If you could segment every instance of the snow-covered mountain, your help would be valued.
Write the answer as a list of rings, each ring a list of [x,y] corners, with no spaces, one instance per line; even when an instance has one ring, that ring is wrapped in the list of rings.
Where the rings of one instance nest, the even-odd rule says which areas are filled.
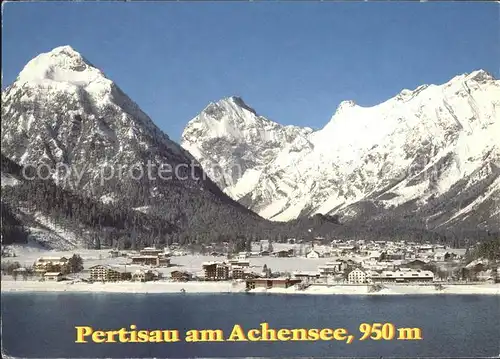
[[[329,122],[320,130],[313,132],[309,129],[292,128],[296,136],[282,137],[270,147],[272,156],[264,157],[253,168],[250,162],[246,162],[245,172],[227,192],[231,196],[266,218],[282,221],[316,213],[340,214],[344,220],[412,213],[428,227],[435,228],[458,225],[463,222],[487,228],[500,224],[500,178],[500,82],[482,69],[468,74],[458,75],[443,85],[423,85],[413,90],[404,90],[396,96],[374,107],[361,107],[350,101],[342,102]],[[251,147],[253,153],[266,153],[268,148],[264,142],[248,141],[247,137],[233,134],[248,133],[251,128],[246,121],[238,120],[247,107],[234,104],[235,111],[224,111],[225,115],[212,118],[206,110],[189,123],[183,135],[183,144],[203,165],[217,163],[227,172],[227,164],[237,163],[245,155],[235,149]],[[281,127],[259,116],[262,128]],[[219,118],[232,126],[215,126]],[[254,174],[252,180],[246,180],[246,173]],[[194,143],[199,151],[191,150]],[[216,148],[213,152],[202,149]],[[192,131],[201,127],[203,131]]]
[[[260,116],[239,97],[229,97],[208,105],[200,114],[190,121],[183,132],[181,145],[198,159],[206,172],[216,184],[234,199],[239,199],[248,194],[249,190],[255,187],[264,167],[273,161],[286,143],[290,143],[300,138],[306,138],[313,130],[309,128],[302,128],[295,126],[284,126]]]
[[[153,242],[178,241],[203,228],[205,240],[214,240],[223,235],[232,236],[259,228],[258,223],[265,221],[224,194],[203,172],[201,167],[189,153],[163,133],[141,109],[110,79],[70,46],[62,46],[37,56],[27,64],[13,83],[2,92],[1,154],[28,170],[19,185],[2,188],[2,202],[23,218],[39,216],[58,224],[63,223],[80,234],[79,242],[95,241],[94,232],[103,244],[134,243],[138,246]],[[11,174],[2,170],[2,178],[11,178]],[[35,225],[24,220],[26,228]],[[47,178],[54,181],[54,185],[43,181]],[[226,222],[240,221],[231,227]],[[141,208],[146,214],[132,209]]]
[[[181,163],[196,167],[196,162],[190,154],[170,139],[152,121],[118,86],[70,46],[62,46],[40,55],[30,61],[20,73],[15,82],[2,92],[2,154],[23,165],[46,162],[54,172],[52,178],[70,188],[82,190],[107,200],[113,200],[123,196],[123,186],[127,184],[132,172],[138,179],[141,169],[145,174],[149,162],[155,171],[161,166],[174,168]],[[212,190],[219,192],[210,181],[192,181],[189,176],[181,185],[199,187],[205,184]],[[138,180],[155,195],[155,182]]]

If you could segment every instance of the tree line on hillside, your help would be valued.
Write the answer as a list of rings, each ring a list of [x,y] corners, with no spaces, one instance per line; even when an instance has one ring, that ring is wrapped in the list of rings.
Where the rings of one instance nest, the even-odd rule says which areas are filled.
[[[2,237],[5,244],[26,241],[27,231],[17,214],[19,207],[33,216],[42,214],[45,219],[85,240],[89,248],[114,247],[122,249],[139,248],[150,245],[162,246],[174,243],[193,246],[201,244],[228,242],[240,248],[246,248],[249,242],[270,239],[274,242],[283,242],[292,237],[308,242],[322,236],[326,244],[333,239],[408,241],[422,242],[427,241],[460,247],[468,243],[452,232],[441,233],[425,229],[421,219],[408,216],[404,218],[388,215],[379,215],[343,224],[340,217],[317,214],[311,217],[303,217],[287,222],[274,222],[266,220],[236,204],[229,204],[212,192],[193,187],[184,187],[175,183],[169,183],[159,187],[157,196],[151,196],[149,185],[140,186],[127,182],[121,183],[121,196],[113,202],[104,203],[95,197],[60,187],[52,181],[39,179],[23,180],[20,176],[22,167],[2,155],[2,172],[19,176],[21,182],[15,186],[5,186],[2,191]],[[471,243],[477,240],[486,240],[497,233],[470,232],[467,238]],[[146,207],[146,213],[136,209],[132,206]]]
[[[487,260],[500,262],[500,235],[493,238],[479,243],[472,250],[467,253],[467,262],[471,262],[476,259],[487,259]]]
[[[2,201],[1,202],[1,224],[0,233],[1,231],[2,244],[6,245],[14,243],[27,243],[28,239],[28,233],[25,229],[22,223],[13,212],[10,206]]]
[[[40,214],[47,221],[64,231],[72,232],[77,236],[85,239],[91,248],[98,248],[102,245],[120,247],[137,242],[136,237],[141,238],[145,243],[136,243],[142,246],[151,244],[155,238],[163,237],[173,232],[174,226],[163,219],[153,215],[147,215],[139,211],[119,206],[108,205],[90,198],[77,195],[60,187],[56,186],[53,182],[41,180],[34,180],[30,181],[24,181],[14,187],[4,187],[2,191],[2,221],[7,225],[2,225],[3,243],[8,244],[14,242],[25,242],[23,235],[26,231],[16,216],[12,215],[11,206],[22,206],[25,212],[34,216],[34,222]]]

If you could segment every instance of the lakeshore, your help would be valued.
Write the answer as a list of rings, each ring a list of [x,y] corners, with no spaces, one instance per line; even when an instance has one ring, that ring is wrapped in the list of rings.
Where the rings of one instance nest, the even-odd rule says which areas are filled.
[[[233,282],[187,282],[183,283],[163,281],[153,282],[133,282],[101,283],[72,282],[68,281],[60,282],[19,281],[5,280],[1,284],[1,292],[72,292],[105,293],[181,293],[189,294],[204,293],[242,293],[281,294],[318,295],[435,295],[451,294],[460,295],[464,294],[479,295],[500,295],[500,284],[483,283],[479,284],[442,284],[442,289],[438,290],[434,285],[411,285],[385,284],[379,291],[370,292],[370,285],[311,285],[302,291],[295,287],[285,288],[257,288],[247,292],[245,288],[245,283]]]

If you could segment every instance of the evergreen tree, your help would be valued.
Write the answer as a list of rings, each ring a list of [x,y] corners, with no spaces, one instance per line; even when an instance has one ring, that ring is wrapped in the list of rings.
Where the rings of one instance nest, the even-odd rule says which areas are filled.
[[[83,269],[83,260],[79,255],[75,254],[73,256],[69,258],[68,263],[70,273],[77,273],[82,271]]]
[[[268,251],[271,253],[274,251],[273,244],[271,240],[272,239],[269,239],[268,244]]]
[[[245,245],[245,251],[250,252],[252,251],[252,243],[250,238],[248,238]]]

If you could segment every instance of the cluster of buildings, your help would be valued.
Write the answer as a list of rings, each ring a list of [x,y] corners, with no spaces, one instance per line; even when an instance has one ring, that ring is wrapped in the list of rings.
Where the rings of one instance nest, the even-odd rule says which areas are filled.
[[[461,258],[465,253],[465,249],[447,249],[446,246],[439,244],[420,244],[413,242],[402,241],[398,242],[382,241],[348,240],[350,241],[336,240],[332,240],[329,245],[319,244],[325,240],[319,238],[313,242],[311,247],[305,248],[305,250],[299,249],[299,253],[303,251],[306,258],[351,257],[365,257],[366,259],[394,261],[400,260],[419,259],[430,261],[441,262],[450,261]]]
[[[434,281],[436,273],[428,269],[455,266],[465,254],[464,249],[450,249],[438,244],[419,244],[411,242],[361,241],[350,241],[334,240],[326,244],[324,238],[318,238],[314,241],[307,244],[296,241],[286,245],[277,244],[278,250],[263,250],[260,243],[260,251],[252,252],[241,252],[232,259],[226,259],[204,262],[201,266],[201,274],[179,269],[169,272],[170,280],[182,282],[194,280],[216,281],[245,280],[247,289],[260,288],[286,287],[300,283],[307,285],[314,283],[344,283],[359,284],[382,283],[421,283]],[[172,266],[170,261],[172,254],[171,249],[158,249],[154,247],[147,247],[137,252],[121,253],[115,249],[109,252],[111,257],[127,257],[129,262],[125,265],[115,266],[107,264],[98,264],[88,268],[88,279],[93,282],[137,281],[146,282],[164,278],[158,268]],[[255,257],[265,257],[286,258],[299,257],[309,259],[329,258],[318,265],[315,271],[295,271],[272,273],[261,265],[251,266],[251,260]],[[64,279],[64,273],[68,273],[68,259],[64,257],[42,257],[35,262],[34,270],[46,280],[58,281]],[[178,256],[182,252],[180,248],[174,248]]]
[[[351,241],[333,240],[329,245],[319,244],[315,242],[306,250],[304,256],[311,259],[335,257],[336,260],[317,267],[318,271],[310,272],[295,272],[294,276],[309,282],[314,281],[326,281],[333,278],[355,284],[385,282],[428,282],[434,280],[435,274],[427,268],[433,267],[446,268],[458,264],[465,254],[465,249],[447,249],[444,245],[436,244],[419,244],[411,242],[362,241]]]
[[[150,269],[139,269],[133,272],[127,269],[127,265],[115,266],[104,264],[98,264],[88,268],[88,280],[93,282],[97,281],[104,282],[111,282],[131,280],[144,282],[158,279],[162,277],[160,272]],[[113,250],[109,251],[110,257],[115,258],[123,256],[128,258],[130,261],[128,265],[136,265],[154,267],[167,267],[171,265],[168,251],[151,247],[147,247],[136,253],[130,253],[127,255],[123,255],[117,250]],[[61,281],[65,279],[65,275],[70,272],[69,259],[65,257],[40,257],[35,262],[33,267],[35,274],[47,281]]]
[[[89,280],[93,282],[96,281],[108,282],[123,281],[135,281],[144,282],[156,280],[162,278],[161,272],[151,269],[138,269],[132,272],[127,270],[126,266],[115,266],[99,264],[89,268]],[[152,268],[163,267],[167,267],[171,265],[170,258],[171,253],[165,249],[158,249],[154,247],[146,247],[137,253],[131,253],[126,256],[131,260],[127,265],[136,266],[148,266]],[[116,250],[112,250],[109,255],[113,258],[119,257],[121,256],[120,252]]]
[[[302,271],[293,273],[293,277],[302,279],[305,283],[318,282],[329,282],[333,280],[337,282],[347,282],[353,284],[360,284],[382,282],[396,282],[400,283],[409,282],[426,282],[434,280],[434,272],[422,269],[428,264],[417,260],[406,262],[400,266],[392,264],[388,266],[382,264],[378,270],[368,268],[363,266],[364,262],[356,262],[352,260],[339,260],[334,262],[328,262],[323,265],[319,266],[317,271]],[[373,268],[370,262],[369,268]]]
[[[320,244],[319,239],[305,249],[303,244],[290,246],[288,248],[271,251],[261,250],[257,252],[240,252],[234,259],[204,262],[201,269],[202,273],[199,278],[187,271],[171,271],[171,279],[175,281],[189,281],[195,279],[211,281],[246,280],[248,288],[259,287],[278,287],[300,282],[305,284],[333,282],[359,284],[390,282],[399,283],[421,283],[434,281],[435,274],[426,268],[431,264],[458,261],[464,254],[465,250],[448,250],[443,245],[420,244],[409,242],[363,241],[346,241],[334,240],[328,245]],[[332,258],[332,260],[318,266],[316,271],[298,271],[287,273],[269,273],[260,266],[256,269],[251,263],[251,258],[268,256],[279,258],[304,257],[309,259]]]

